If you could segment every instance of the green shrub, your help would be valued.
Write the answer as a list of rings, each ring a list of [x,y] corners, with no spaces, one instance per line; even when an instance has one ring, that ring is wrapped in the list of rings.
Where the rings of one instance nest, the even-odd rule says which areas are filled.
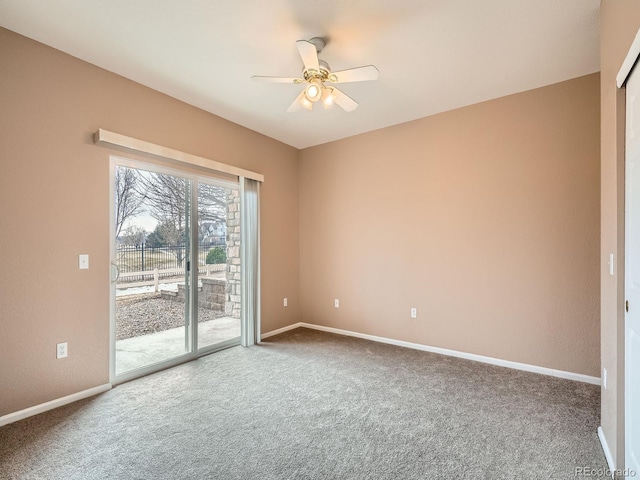
[[[206,259],[206,264],[221,264],[226,263],[226,250],[220,247],[216,247],[208,251]]]

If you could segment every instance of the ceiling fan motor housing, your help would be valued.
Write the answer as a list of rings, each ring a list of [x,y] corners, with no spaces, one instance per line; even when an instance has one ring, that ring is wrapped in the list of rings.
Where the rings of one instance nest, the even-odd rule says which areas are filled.
[[[306,81],[310,81],[317,78],[324,82],[328,79],[331,74],[330,67],[328,63],[322,60],[318,60],[319,67],[321,72],[315,72],[314,70],[310,70],[303,66],[303,75]]]

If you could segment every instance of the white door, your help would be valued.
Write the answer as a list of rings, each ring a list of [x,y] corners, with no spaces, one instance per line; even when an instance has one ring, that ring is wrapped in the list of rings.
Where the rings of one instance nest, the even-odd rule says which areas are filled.
[[[640,74],[637,67],[627,81],[626,141],[625,188],[626,205],[625,210],[625,293],[626,297],[625,332],[625,429],[626,433],[625,450],[626,467],[640,473]]]

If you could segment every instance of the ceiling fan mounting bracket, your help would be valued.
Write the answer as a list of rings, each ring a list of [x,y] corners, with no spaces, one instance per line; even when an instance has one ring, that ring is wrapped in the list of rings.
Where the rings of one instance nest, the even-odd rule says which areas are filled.
[[[308,41],[316,47],[317,54],[321,53],[321,52],[328,42],[328,38],[318,37],[314,37],[308,40]]]

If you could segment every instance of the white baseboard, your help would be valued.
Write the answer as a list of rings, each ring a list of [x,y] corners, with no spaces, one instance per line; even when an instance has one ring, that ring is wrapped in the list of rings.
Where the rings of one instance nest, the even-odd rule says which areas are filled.
[[[302,322],[300,322],[262,335],[263,339],[296,328],[301,327],[343,335],[350,336],[393,345],[450,356],[466,359],[499,366],[556,377],[576,381],[597,385],[601,385],[601,379],[597,377],[532,365],[463,352],[393,339],[366,334],[340,329]]]
[[[264,339],[291,330],[298,328],[304,325],[302,322],[299,322],[294,324],[274,330],[271,331],[263,334],[261,334],[261,339]]]
[[[610,472],[615,472],[616,468],[615,467],[615,463],[613,460],[613,458],[604,434],[603,430],[600,425],[597,430],[599,439],[607,462],[608,466]],[[614,478],[613,473],[612,474],[612,478]]]
[[[585,375],[499,359],[447,349],[398,340],[329,327],[301,322],[300,322],[262,334],[260,339],[263,339],[301,327],[369,340],[377,342],[445,355],[536,373],[597,385],[601,384],[600,378]],[[108,383],[12,413],[0,417],[0,427],[61,406],[99,394],[111,389],[112,385]],[[601,427],[598,427],[598,433],[610,470],[614,471],[615,467],[610,451]]]
[[[108,391],[113,386],[109,383],[78,392],[70,395],[37,405],[12,413],[0,417],[0,427],[59,407],[80,400]]]

